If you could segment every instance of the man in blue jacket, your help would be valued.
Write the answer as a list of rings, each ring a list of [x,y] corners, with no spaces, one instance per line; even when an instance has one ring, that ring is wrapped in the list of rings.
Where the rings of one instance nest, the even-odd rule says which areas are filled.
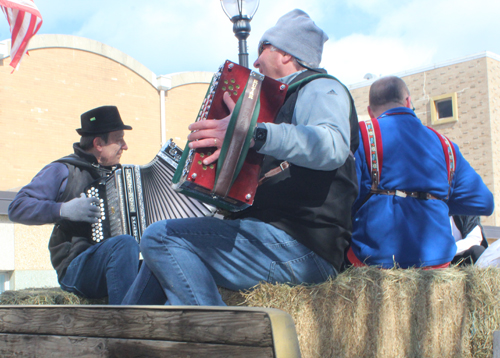
[[[124,139],[124,130],[133,129],[123,123],[117,108],[113,106],[102,106],[81,114],[81,128],[76,131],[81,136],[80,142],[73,144],[74,153],[47,165],[35,176],[31,182],[20,190],[9,207],[8,213],[11,221],[29,225],[55,224],[49,243],[51,262],[57,273],[58,281],[62,289],[89,298],[102,298],[108,296],[109,304],[120,304],[138,272],[139,260],[139,245],[131,235],[120,235],[95,244],[91,239],[91,224],[97,222],[101,211],[95,204],[99,201],[95,198],[86,197],[83,190],[96,179],[109,175],[114,167],[119,164],[122,151],[129,149]]]
[[[410,94],[405,82],[394,75],[376,80],[370,88],[368,111],[372,120],[360,124],[360,145],[355,154],[359,188],[359,193],[353,208],[353,233],[351,249],[347,253],[348,260],[355,265],[367,264],[390,268],[396,266],[404,268],[413,267],[447,267],[456,253],[456,247],[449,223],[449,215],[491,215],[494,208],[493,196],[480,177],[463,157],[457,145],[452,143],[444,136],[422,125],[412,109]]]
[[[155,276],[159,282],[164,302],[166,297],[171,305],[224,305],[216,286],[237,290],[251,288],[260,282],[319,283],[336,276],[343,262],[343,253],[349,242],[351,234],[350,208],[357,194],[354,159],[350,151],[354,152],[358,144],[358,121],[350,94],[342,84],[330,76],[303,83],[295,92],[289,90],[287,98],[274,123],[259,124],[255,129],[252,149],[265,155],[262,174],[272,170],[279,173],[258,187],[253,206],[224,220],[212,217],[161,221],[150,225],[142,237],[140,246],[145,260],[138,277],[125,300],[125,304],[143,304],[162,303],[152,298],[159,297],[148,284]],[[327,71],[318,68],[321,61],[323,46],[328,37],[302,10],[293,10],[279,19],[276,25],[265,32],[260,42],[259,56],[254,65],[263,74],[290,85]],[[191,148],[218,147],[213,156],[203,159],[206,165],[216,160],[223,142],[229,117],[223,119],[199,121],[190,126],[191,133],[189,137]],[[225,102],[231,111],[235,103],[226,95]]]

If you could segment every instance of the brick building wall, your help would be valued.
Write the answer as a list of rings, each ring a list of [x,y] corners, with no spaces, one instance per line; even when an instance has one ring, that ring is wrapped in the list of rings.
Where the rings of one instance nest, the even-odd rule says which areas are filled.
[[[495,199],[495,203],[500,204],[500,61],[488,58],[487,62],[489,105],[489,114],[491,130],[489,135],[491,141],[492,163],[492,168],[491,173],[493,177],[494,188],[497,190],[494,193]],[[495,225],[500,226],[500,210],[495,210]]]
[[[165,100],[166,112],[166,137],[171,139],[183,150],[187,142],[187,136],[189,133],[188,126],[195,121],[209,85],[208,83],[197,83],[193,84],[175,87],[169,90]]]
[[[140,163],[152,158],[160,146],[160,109],[157,89],[126,67],[105,57],[79,50],[59,48],[30,50],[30,56],[26,56],[22,63],[20,70],[11,74],[11,68],[5,59],[0,67],[0,125],[2,132],[0,139],[0,151],[6,155],[0,155],[0,166],[9,170],[2,170],[0,176],[0,190],[9,190],[23,186],[45,165],[50,162],[72,152],[72,143],[80,139],[75,129],[80,127],[80,114],[92,108],[103,105],[116,105],[125,123],[133,126],[133,131],[127,132],[125,138],[129,145],[129,149],[122,157],[122,162]]]
[[[145,164],[152,160],[162,146],[161,125],[161,99],[156,84],[156,75],[125,54],[97,42],[72,36],[50,35],[37,35],[30,43],[30,56],[25,56],[19,70],[11,74],[10,57],[0,59],[0,126],[2,130],[0,145],[0,166],[8,169],[0,172],[0,190],[17,190],[28,182],[46,164],[72,152],[72,144],[80,138],[74,129],[80,128],[80,115],[89,109],[103,105],[117,105],[123,121],[133,127],[133,131],[126,131],[125,138],[130,149],[122,155],[122,163]],[[194,121],[211,78],[209,73],[172,74],[173,87],[167,91],[165,101],[165,124],[166,138],[172,138],[183,147],[188,133],[187,126]]]

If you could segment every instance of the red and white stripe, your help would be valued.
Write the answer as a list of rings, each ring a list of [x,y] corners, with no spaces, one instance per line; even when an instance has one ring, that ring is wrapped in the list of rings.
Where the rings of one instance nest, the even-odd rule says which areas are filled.
[[[32,0],[0,0],[0,5],[7,18],[12,36],[11,39],[11,61],[10,65],[15,68],[23,58],[25,53],[30,39],[37,33],[41,26],[43,21],[40,12]]]

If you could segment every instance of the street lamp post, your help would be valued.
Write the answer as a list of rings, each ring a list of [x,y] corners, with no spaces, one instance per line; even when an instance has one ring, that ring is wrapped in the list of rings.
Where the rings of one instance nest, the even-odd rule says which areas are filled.
[[[246,41],[251,31],[250,22],[258,8],[259,0],[221,0],[221,5],[224,11],[233,24],[233,32],[235,33],[235,37],[239,39],[239,64],[246,67],[249,67],[248,60],[247,43]]]

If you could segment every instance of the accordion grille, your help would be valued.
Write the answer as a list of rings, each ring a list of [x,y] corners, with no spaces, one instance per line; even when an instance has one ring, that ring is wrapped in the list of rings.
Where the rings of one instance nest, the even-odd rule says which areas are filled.
[[[147,226],[157,221],[168,219],[213,216],[213,209],[209,206],[195,199],[192,199],[178,192],[174,191],[171,187],[172,178],[176,169],[163,160],[161,157],[157,156],[149,165],[141,166],[141,179],[145,213]]]
[[[116,174],[116,172],[111,175],[106,182],[106,191],[108,212],[110,210],[112,211],[108,213],[109,221],[109,225],[111,237],[121,235],[126,233],[126,228],[123,227],[123,218],[121,217],[125,215],[123,204],[124,200],[120,183],[121,176]]]

